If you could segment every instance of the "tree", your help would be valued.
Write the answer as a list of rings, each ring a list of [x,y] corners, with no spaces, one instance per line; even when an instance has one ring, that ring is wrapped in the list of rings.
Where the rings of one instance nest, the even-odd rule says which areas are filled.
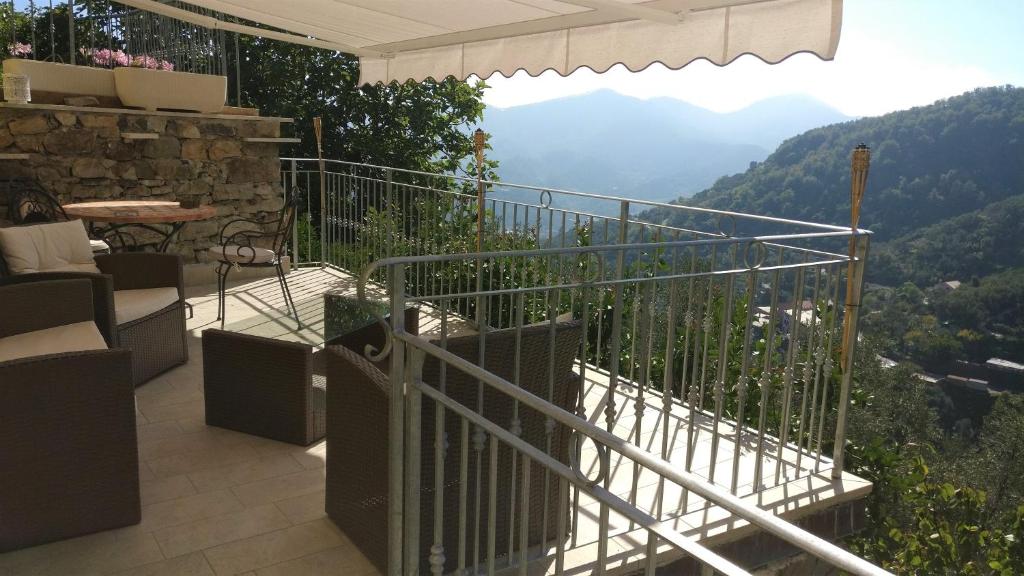
[[[324,153],[327,158],[431,172],[453,173],[462,169],[462,163],[474,150],[469,126],[482,119],[484,105],[481,99],[485,85],[482,81],[470,84],[452,79],[384,85],[358,86],[358,60],[350,55],[243,35],[240,39],[241,92],[244,105],[258,107],[262,114],[296,118],[295,133],[303,142],[289,151],[296,156],[315,157],[316,151],[311,119],[321,115],[324,123]]]

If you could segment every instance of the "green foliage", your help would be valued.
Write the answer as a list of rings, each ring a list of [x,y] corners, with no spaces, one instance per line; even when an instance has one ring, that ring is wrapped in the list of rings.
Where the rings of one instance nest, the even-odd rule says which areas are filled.
[[[901,489],[902,504],[911,510],[909,521],[903,522],[891,517],[871,529],[875,537],[858,539],[853,548],[865,557],[898,574],[947,575],[991,575],[1010,576],[1024,572],[1024,548],[1020,545],[1024,538],[1024,504],[1011,511],[1014,518],[1006,530],[992,523],[985,492],[932,480],[927,466],[920,457],[913,461],[910,473],[887,487]]]
[[[910,280],[920,286],[930,286],[945,280],[961,280],[966,284],[971,277],[984,276],[1024,264],[1024,188],[1020,188],[1017,195],[984,207],[915,231],[877,246],[871,255],[869,281],[892,285]]]
[[[763,162],[741,174],[720,179],[711,188],[679,203],[711,208],[837,224],[849,223],[850,153],[857,144],[866,143],[874,149],[868,187],[862,207],[861,226],[873,230],[880,241],[897,238],[940,221],[972,211],[1024,192],[1024,171],[1020,170],[1020,159],[1024,157],[1024,88],[1003,87],[980,89],[927,106],[815,129],[786,141]],[[652,222],[665,221],[678,225],[688,224],[685,217],[662,210],[647,213]],[[763,230],[747,224],[738,233],[755,233]]]
[[[456,172],[472,151],[472,136],[466,127],[481,120],[484,107],[481,99],[485,83],[470,84],[452,79],[400,84],[358,86],[358,60],[350,55],[243,35],[240,39],[241,86],[243,104],[260,108],[262,114],[298,118],[295,130],[303,142],[290,150],[298,157],[317,157],[311,118],[321,116],[324,128],[323,145],[325,158],[441,173]]]
[[[1024,397],[1003,396],[984,425],[981,442],[974,448],[944,441],[928,402],[929,388],[912,376],[913,368],[907,365],[886,369],[875,360],[876,344],[870,341],[859,349],[850,418],[848,457],[850,471],[875,483],[867,502],[866,530],[849,541],[853,551],[897,574],[936,576],[967,574],[1004,576],[1024,572],[1024,505],[1024,471],[1022,462],[1024,439]]]

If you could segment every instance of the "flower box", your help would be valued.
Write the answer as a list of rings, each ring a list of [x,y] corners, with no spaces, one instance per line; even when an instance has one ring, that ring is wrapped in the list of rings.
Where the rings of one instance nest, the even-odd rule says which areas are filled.
[[[220,113],[224,107],[227,93],[227,77],[160,70],[135,67],[120,67],[113,70],[116,92],[124,106],[142,108],[148,111],[155,111],[159,109],[192,111],[203,113]]]
[[[33,103],[62,104],[66,96],[91,96],[96,98],[101,105],[114,106],[118,105],[113,70],[23,59],[8,59],[3,62],[4,73],[20,74],[29,76]]]

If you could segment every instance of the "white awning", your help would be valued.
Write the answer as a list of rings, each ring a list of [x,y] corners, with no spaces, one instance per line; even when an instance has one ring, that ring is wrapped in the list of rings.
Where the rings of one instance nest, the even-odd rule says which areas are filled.
[[[332,48],[360,56],[362,83],[433,79],[453,76],[461,80],[473,75],[485,78],[496,72],[509,76],[521,69],[532,75],[551,69],[564,76],[583,66],[602,72],[619,62],[635,72],[657,62],[676,70],[701,57],[721,66],[746,53],[773,64],[797,52],[811,52],[826,60],[834,58],[841,30],[842,0],[315,0],[186,0],[187,2],[294,34],[294,38],[315,40],[315,45]],[[148,9],[149,0],[128,0],[124,3]]]

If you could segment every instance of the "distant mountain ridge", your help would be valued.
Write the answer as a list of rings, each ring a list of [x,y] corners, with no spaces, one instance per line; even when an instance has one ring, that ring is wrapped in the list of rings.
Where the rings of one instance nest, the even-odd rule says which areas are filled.
[[[849,222],[850,153],[857,144],[865,143],[872,147],[872,161],[859,225],[873,231],[867,277],[872,282],[896,286],[908,281],[927,287],[941,280],[968,279],[1024,267],[1024,115],[1024,88],[1007,86],[979,89],[929,105],[811,130],[787,140],[763,162],[739,174],[721,178],[707,190],[674,202],[687,205],[838,225]],[[657,209],[646,212],[644,219],[679,226],[695,225],[692,217],[680,212]],[[745,224],[742,235],[764,233],[756,224]]]
[[[1006,87],[979,89],[929,105],[870,118],[813,129],[782,143],[766,160],[740,174],[721,178],[711,187],[690,198],[677,199],[682,204],[840,225],[849,221],[849,171],[851,150],[861,142],[872,147],[872,164],[861,215],[861,225],[875,232],[874,242],[890,240],[1024,192],[1024,88]],[[685,225],[685,217],[655,210],[647,216],[671,224]]]
[[[505,109],[487,109],[482,126],[491,136],[490,157],[500,162],[498,173],[504,181],[663,201],[691,194],[712,184],[719,177],[746,169],[753,162],[763,160],[782,140],[811,128],[850,119],[837,111],[807,96],[785,96],[762,101],[739,111],[721,114],[671,98],[641,100],[603,89],[597,92]]]

